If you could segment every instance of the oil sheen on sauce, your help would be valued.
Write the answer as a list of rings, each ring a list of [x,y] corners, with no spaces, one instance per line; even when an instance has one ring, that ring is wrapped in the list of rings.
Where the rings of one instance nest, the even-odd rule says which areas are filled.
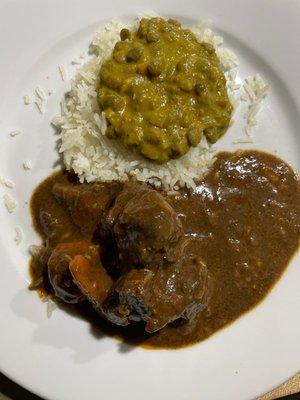
[[[261,301],[279,278],[299,246],[300,218],[300,188],[298,176],[285,162],[274,156],[258,151],[249,150],[232,153],[219,153],[211,170],[198,184],[193,193],[182,192],[179,196],[170,197],[169,201],[180,216],[185,235],[191,238],[189,251],[193,252],[208,268],[212,283],[212,294],[207,308],[190,323],[169,325],[153,335],[145,334],[142,326],[115,328],[104,321],[90,308],[78,307],[88,319],[105,332],[121,337],[125,341],[158,348],[176,348],[199,342],[236,319]],[[34,226],[45,240],[46,235],[39,223],[40,210],[54,212],[68,230],[74,229],[74,240],[80,239],[80,234],[72,225],[72,221],[64,212],[51,193],[53,183],[67,179],[63,173],[58,173],[45,180],[34,192],[31,203]],[[31,266],[33,278],[39,275],[37,263],[32,262]]]

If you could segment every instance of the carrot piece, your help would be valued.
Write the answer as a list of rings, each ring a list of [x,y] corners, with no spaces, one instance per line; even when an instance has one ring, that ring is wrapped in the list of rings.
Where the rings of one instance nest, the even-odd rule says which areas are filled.
[[[102,305],[113,283],[111,278],[101,264],[95,265],[91,262],[85,257],[81,255],[76,255],[70,263],[69,266],[70,271],[73,277],[74,282],[95,306],[101,308]]]

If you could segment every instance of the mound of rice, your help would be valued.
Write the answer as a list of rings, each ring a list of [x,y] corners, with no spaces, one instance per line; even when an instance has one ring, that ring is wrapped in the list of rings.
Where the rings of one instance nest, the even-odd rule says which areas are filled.
[[[97,33],[91,45],[91,59],[80,68],[71,83],[71,89],[61,104],[61,115],[53,119],[53,124],[59,129],[61,141],[60,150],[63,155],[65,165],[68,170],[73,170],[78,176],[81,182],[85,181],[90,182],[97,181],[126,180],[133,175],[137,180],[150,183],[156,187],[162,187],[168,191],[175,191],[182,187],[195,188],[195,182],[207,172],[214,160],[213,151],[207,143],[205,137],[196,148],[191,148],[189,152],[179,159],[170,161],[163,165],[159,165],[131,153],[121,144],[106,138],[105,134],[106,126],[104,115],[100,112],[97,100],[97,89],[99,81],[99,73],[102,61],[109,55],[119,38],[119,32],[125,26],[117,21],[112,21],[104,27],[103,31]],[[196,35],[199,41],[205,41],[211,43],[216,49],[227,78],[229,95],[236,76],[237,61],[235,56],[228,50],[220,47],[223,41],[221,37],[216,35],[202,22],[192,29]],[[138,25],[138,19],[133,26],[128,27],[132,29]],[[235,104],[234,98],[230,97],[234,106]]]

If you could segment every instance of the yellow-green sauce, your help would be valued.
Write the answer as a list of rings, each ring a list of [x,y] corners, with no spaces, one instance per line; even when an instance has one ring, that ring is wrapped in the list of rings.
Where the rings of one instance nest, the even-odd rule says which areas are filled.
[[[225,77],[221,69],[220,62],[212,46],[206,43],[200,43],[189,29],[183,29],[178,21],[159,18],[141,19],[137,33],[124,28],[120,33],[121,41],[117,42],[111,56],[104,61],[100,71],[99,102],[107,121],[106,135],[110,138],[120,140],[133,151],[157,163],[163,163],[187,153],[191,146],[198,146],[203,133],[210,142],[215,143],[228,128],[232,112],[232,107],[227,94]]]

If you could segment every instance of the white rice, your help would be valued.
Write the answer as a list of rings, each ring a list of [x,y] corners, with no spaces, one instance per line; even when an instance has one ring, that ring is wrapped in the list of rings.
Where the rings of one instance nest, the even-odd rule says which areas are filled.
[[[66,81],[67,79],[67,73],[65,69],[62,65],[59,65],[58,67],[59,71],[62,81]]]
[[[53,313],[57,308],[57,306],[55,302],[49,297],[47,299],[47,311],[46,311],[48,319],[49,318],[51,318]]]
[[[36,105],[38,110],[41,114],[44,114],[45,112],[45,102],[38,97],[37,98],[35,102]]]
[[[30,95],[24,95],[23,98],[24,105],[28,105],[32,103],[30,102],[32,102],[30,97],[28,96]]]
[[[57,306],[56,304],[51,297],[52,296],[47,296],[42,299],[43,303],[46,303],[46,312],[47,318],[51,318],[53,313],[57,308]]]
[[[257,122],[256,117],[261,107],[263,101],[267,95],[269,91],[269,86],[265,82],[262,77],[258,74],[247,78],[246,78],[243,86],[244,92],[243,99],[249,103],[245,116],[248,126],[251,127],[255,126]]]
[[[15,229],[15,235],[14,240],[16,244],[17,245],[18,245],[22,242],[23,236],[23,234],[21,228],[17,227]]]
[[[25,160],[27,161],[24,161],[22,165],[24,170],[27,171],[32,169],[32,164],[30,160]]]
[[[10,195],[6,194],[3,196],[4,204],[4,205],[8,212],[11,213],[14,211],[18,204],[17,201]]]
[[[41,99],[39,100],[46,101],[46,95],[44,90],[39,85],[35,90],[35,92],[38,97],[39,98]]]
[[[63,155],[65,165],[68,170],[74,170],[82,183],[85,179],[88,183],[97,180],[106,181],[118,179],[125,180],[132,176],[143,182],[150,182],[157,187],[162,185],[167,191],[183,187],[194,188],[196,180],[205,174],[214,161],[213,153],[204,137],[197,148],[192,148],[187,154],[177,160],[172,160],[163,165],[158,165],[141,157],[134,155],[116,141],[112,141],[105,136],[106,123],[104,115],[100,113],[97,98],[97,89],[99,81],[99,73],[102,61],[109,55],[119,38],[119,32],[125,25],[118,21],[112,21],[105,26],[103,31],[96,33],[91,45],[92,55],[89,61],[80,68],[71,83],[71,90],[66,99],[61,102],[61,115],[53,119],[53,124],[59,129],[61,141],[60,150]],[[196,35],[199,41],[207,41],[215,47],[228,81],[228,89],[233,106],[237,106],[237,99],[232,95],[236,89],[235,85],[236,71],[238,63],[235,55],[227,49],[220,47],[223,41],[221,37],[213,34],[206,22],[202,22],[192,29]],[[133,26],[137,26],[138,20]]]
[[[241,137],[236,139],[231,142],[234,144],[246,144],[246,143],[248,144],[253,143],[253,139],[249,136],[245,136],[247,137]]]
[[[5,186],[7,188],[13,188],[14,186],[14,182],[13,182],[10,180],[2,176],[0,176],[0,185]]]

